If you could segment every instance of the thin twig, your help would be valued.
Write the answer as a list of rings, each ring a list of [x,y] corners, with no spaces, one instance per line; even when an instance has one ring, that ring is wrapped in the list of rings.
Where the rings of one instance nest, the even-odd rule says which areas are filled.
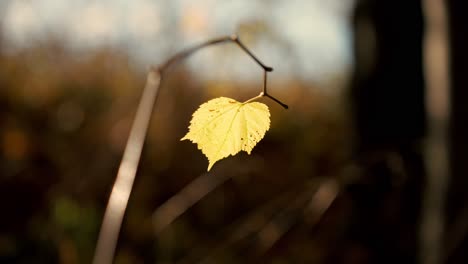
[[[263,93],[266,94],[267,94],[267,71],[264,71],[263,78]]]
[[[149,71],[146,84],[141,97],[135,117],[114,184],[109,199],[102,223],[93,260],[93,264],[108,264],[112,263],[121,226],[135,178],[146,136],[147,131],[153,108],[157,98],[162,76],[166,73],[170,66],[184,59],[202,48],[222,43],[234,42],[254,60],[263,69],[265,73],[273,70],[273,68],[265,65],[241,42],[237,35],[231,35],[218,38],[207,41],[185,50],[174,55],[158,67],[154,67]],[[194,197],[193,203],[197,202],[201,198],[227,179],[221,179],[217,184],[213,185],[211,190],[207,189],[205,194]],[[284,107],[285,105],[278,100],[268,95],[268,97],[272,99]],[[174,219],[179,215],[171,215]],[[264,83],[266,86],[266,79]]]
[[[263,97],[267,97],[271,99],[282,106],[283,108],[288,109],[288,105],[285,104],[280,101],[276,98],[272,96],[267,93],[267,71],[264,71],[264,80],[263,91],[258,95],[247,100],[242,103],[245,104],[246,104],[250,102],[255,101]]]
[[[296,186],[279,194],[272,199],[254,209],[248,214],[233,222],[232,225],[223,230],[218,236],[223,238],[213,242],[211,249],[205,250],[205,252],[192,252],[191,254],[177,264],[194,263],[209,263],[209,260],[224,251],[229,247],[244,240],[250,236],[256,234],[269,221],[275,216],[278,210],[279,210],[287,204],[297,195],[296,193],[300,188]],[[198,258],[198,262],[194,260]]]
[[[338,196],[339,190],[338,182],[334,179],[329,179],[320,184],[317,190],[314,191],[312,196],[310,196],[312,186],[305,189],[303,193],[298,195],[288,206],[279,212],[277,216],[268,223],[258,232],[257,236],[258,242],[256,250],[257,257],[261,257],[277,243],[280,239],[284,237],[286,233],[299,223],[301,218],[308,218],[310,226],[316,225]]]
[[[310,228],[314,227],[322,218],[326,212],[336,200],[344,185],[348,185],[357,179],[353,176],[357,168],[354,160],[349,160],[338,166],[336,171],[327,176],[316,177],[326,179],[317,186],[313,183],[296,185],[277,195],[266,203],[252,210],[250,214],[235,222],[220,233],[213,236],[219,238],[214,241],[210,241],[208,246],[200,243],[196,246],[192,248],[192,252],[177,264],[196,263],[216,263],[214,258],[235,244],[240,242],[244,247],[248,242],[250,251],[255,251],[257,257],[261,257],[282,237],[278,237],[275,242],[269,243],[269,248],[264,246],[258,245],[262,243],[260,234],[265,227],[273,222],[281,222],[282,229],[286,228],[284,221],[280,219],[281,212],[286,211],[288,207],[294,206],[294,200],[298,200],[299,197],[310,197],[309,201],[306,201],[298,212],[293,218],[301,218],[293,221],[302,223],[306,225]],[[248,237],[250,237],[249,241],[243,241]],[[288,230],[281,231],[282,235]],[[244,255],[249,252],[242,251]],[[254,244],[250,243],[255,240]]]
[[[264,71],[263,92],[263,96],[265,96],[271,99],[282,106],[283,108],[288,109],[288,105],[285,104],[280,101],[276,98],[270,95],[267,91],[267,74],[268,74],[266,70]]]
[[[195,52],[205,47],[211,46],[215,45],[229,42],[233,42],[233,37],[231,36],[224,36],[218,38],[206,41],[195,46],[182,51],[176,54],[170,58],[164,63],[159,66],[161,73],[163,73],[170,68],[170,66],[186,58]]]
[[[182,51],[178,53],[169,59],[164,63],[160,65],[161,72],[167,69],[172,65],[177,62],[184,59],[192,54],[197,51],[205,47],[223,43],[232,42],[239,46],[242,50],[248,54],[258,65],[268,72],[273,71],[272,67],[267,66],[258,59],[242,42],[237,35],[233,34],[235,35],[225,36],[206,41],[195,46]]]
[[[198,262],[194,260],[201,257],[192,255],[180,263],[216,263],[215,256],[226,250],[230,246],[236,243],[242,243],[244,247],[248,244],[249,250],[241,252],[245,258],[263,260],[265,254],[288,232],[296,225],[306,220],[310,227],[316,225],[335,200],[339,191],[336,181],[331,179],[323,182],[317,188],[316,184],[307,184],[298,189],[294,188],[287,191],[265,205],[256,209],[239,224],[228,230],[226,237],[222,240],[217,242],[213,249],[206,253]],[[252,237],[247,241],[242,241],[249,237]]]
[[[156,209],[152,216],[154,229],[156,235],[168,226],[178,217],[193,205],[219,186],[232,177],[229,174],[221,173],[214,176],[206,173],[198,177],[175,195],[173,196],[167,201]]]
[[[269,98],[271,99],[282,106],[283,108],[287,109],[289,108],[288,105],[285,104],[280,101],[276,98],[268,94],[264,94],[264,96]]]
[[[234,35],[230,37],[232,38],[231,39],[244,51],[253,59],[267,72],[269,72],[273,71],[273,68],[265,65],[253,54],[251,52],[240,40],[238,36]]]

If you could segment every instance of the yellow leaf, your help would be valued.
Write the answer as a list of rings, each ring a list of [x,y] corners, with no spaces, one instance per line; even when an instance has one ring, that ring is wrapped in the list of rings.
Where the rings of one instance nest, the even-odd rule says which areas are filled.
[[[252,102],[242,103],[232,99],[224,97],[220,97],[211,100],[201,105],[195,112],[189,126],[189,132],[180,140],[189,140],[197,144],[199,148],[209,161],[208,172],[215,162],[230,155],[234,155],[242,150],[250,154],[255,145],[263,138],[270,125],[270,114],[268,108],[265,104],[257,102]]]

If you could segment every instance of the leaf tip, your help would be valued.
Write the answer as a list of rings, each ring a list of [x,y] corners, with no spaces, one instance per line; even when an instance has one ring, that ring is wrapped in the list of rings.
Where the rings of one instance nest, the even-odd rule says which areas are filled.
[[[209,165],[207,169],[207,172],[211,171],[210,170],[214,164],[215,163],[209,163]]]
[[[190,138],[188,136],[188,132],[185,136],[180,139],[180,141],[189,140]]]

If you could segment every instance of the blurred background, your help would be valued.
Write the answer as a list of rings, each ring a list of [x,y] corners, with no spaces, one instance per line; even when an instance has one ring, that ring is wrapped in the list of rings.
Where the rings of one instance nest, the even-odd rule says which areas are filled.
[[[165,76],[153,114],[138,172],[117,244],[114,263],[466,263],[468,239],[466,157],[468,108],[465,103],[468,35],[464,15],[467,5],[460,1],[295,0],[223,1],[104,0],[100,1],[5,0],[0,2],[0,216],[0,263],[88,263],[92,261],[101,222],[149,68],[162,63],[181,50],[211,38],[237,33],[249,49],[274,71],[269,76],[269,92],[291,107],[287,110],[267,99],[272,121],[270,130],[250,155],[242,153],[219,162],[206,174],[207,160],[193,143],[179,140],[185,135],[192,114],[200,104],[214,97],[225,96],[242,101],[257,95],[262,87],[262,70],[234,44],[211,46],[196,53]],[[182,215],[162,225],[160,220],[170,199],[188,193],[184,187],[192,182],[202,195],[189,201]]]

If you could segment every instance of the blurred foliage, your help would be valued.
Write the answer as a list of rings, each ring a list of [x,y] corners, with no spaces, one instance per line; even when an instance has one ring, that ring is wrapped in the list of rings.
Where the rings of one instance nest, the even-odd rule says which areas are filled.
[[[0,263],[89,263],[92,257],[101,219],[125,144],[145,78],[145,71],[139,68],[121,51],[104,48],[87,54],[68,51],[61,45],[53,41],[11,54],[0,51],[0,211]],[[239,241],[220,250],[215,250],[242,222],[249,221],[249,216],[270,207],[278,209],[287,206],[297,193],[314,194],[302,188],[332,175],[349,158],[350,134],[345,105],[339,91],[322,89],[295,79],[270,84],[270,92],[291,106],[286,110],[267,99],[261,101],[269,105],[272,117],[271,129],[250,156],[244,153],[221,161],[213,167],[212,174],[231,173],[233,178],[203,199],[157,236],[152,230],[151,215],[157,207],[206,170],[207,161],[194,144],[179,141],[185,133],[192,113],[201,103],[215,96],[226,96],[241,100],[257,95],[261,88],[261,74],[256,83],[248,84],[242,81],[230,83],[214,79],[203,83],[180,65],[164,81],[154,113],[138,174],[121,232],[117,250],[116,263],[171,263],[192,258],[202,258],[214,250],[215,263],[241,263],[253,256],[243,250],[247,246]],[[264,257],[274,263],[323,263],[327,256],[325,249],[336,236],[337,230],[324,228],[317,235],[304,226],[295,229]],[[340,218],[333,218],[331,226],[339,226]]]

